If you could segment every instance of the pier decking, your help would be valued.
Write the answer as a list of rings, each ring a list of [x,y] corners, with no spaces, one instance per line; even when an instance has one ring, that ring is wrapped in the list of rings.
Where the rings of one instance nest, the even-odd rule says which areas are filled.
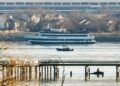
[[[85,65],[90,66],[119,66],[120,65],[120,61],[85,61],[71,60],[60,61],[56,60],[57,61],[53,60],[55,61],[49,60],[45,60],[47,61],[40,61],[40,65],[39,63],[40,67],[42,65],[51,65],[55,66],[53,65],[58,66],[87,66]]]

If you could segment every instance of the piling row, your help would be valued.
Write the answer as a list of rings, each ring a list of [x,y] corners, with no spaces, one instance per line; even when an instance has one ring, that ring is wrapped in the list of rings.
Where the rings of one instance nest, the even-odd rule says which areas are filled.
[[[56,66],[47,66],[49,65],[41,66],[28,66],[24,65],[20,66],[21,65],[17,66],[8,66],[4,65],[3,67],[2,65],[2,78],[1,85],[5,85],[6,86],[8,84],[12,84],[14,81],[14,83],[16,82],[29,81],[36,80],[43,81],[47,82],[57,80],[59,77],[59,68]]]

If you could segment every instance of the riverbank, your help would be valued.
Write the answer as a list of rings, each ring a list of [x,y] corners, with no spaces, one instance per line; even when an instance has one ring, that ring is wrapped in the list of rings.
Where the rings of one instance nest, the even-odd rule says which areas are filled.
[[[26,41],[24,38],[25,35],[36,35],[39,33],[37,32],[0,32],[0,40],[3,41],[10,41],[14,42],[19,41]],[[90,33],[94,36],[95,36],[96,41],[99,42],[120,42],[120,32],[114,32],[110,33]]]
[[[120,42],[120,32],[112,32],[108,33],[91,33],[95,38],[97,42]]]

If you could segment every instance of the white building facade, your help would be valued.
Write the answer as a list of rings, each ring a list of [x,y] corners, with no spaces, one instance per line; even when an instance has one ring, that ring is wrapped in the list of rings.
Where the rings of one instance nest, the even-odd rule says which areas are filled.
[[[104,7],[104,8],[108,8],[112,10],[113,9],[119,9],[120,7],[120,0],[0,0],[0,12],[19,11],[29,9],[36,8],[40,8],[45,10],[56,11],[81,11],[92,10],[96,10],[100,9]]]

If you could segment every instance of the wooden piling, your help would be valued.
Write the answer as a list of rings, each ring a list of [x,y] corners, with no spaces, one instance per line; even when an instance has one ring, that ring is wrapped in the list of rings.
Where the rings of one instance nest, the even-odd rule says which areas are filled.
[[[118,81],[119,75],[118,66],[116,66],[116,81]]]
[[[44,73],[43,75],[43,67],[45,66],[41,66],[42,70],[41,72],[42,76],[41,77],[43,82]]]
[[[50,66],[50,82],[52,79],[52,66]]]
[[[25,71],[25,67],[23,65],[23,80],[25,80],[26,72]]]
[[[26,80],[27,82],[28,71],[28,67],[26,65],[26,78],[25,76]]]
[[[57,77],[59,80],[59,68],[57,68]]]
[[[24,78],[23,78],[24,76],[23,73],[24,75],[23,71],[24,73],[23,66],[21,66],[21,80],[22,82]]]
[[[56,80],[56,72],[55,74],[56,70],[55,72],[55,66],[53,67],[54,69],[54,80]]]
[[[24,76],[23,73],[24,75],[23,71],[24,73],[23,66],[21,66],[21,80],[22,82],[24,78],[23,78]]]
[[[14,78],[15,82],[17,78],[16,71],[16,67],[14,67]]]
[[[29,66],[29,81],[31,81],[31,66]]]
[[[47,82],[49,79],[49,66],[47,66]]]
[[[40,70],[41,67],[39,65],[39,82],[41,78],[41,68]]]
[[[10,65],[10,70],[9,73],[10,71],[10,76],[12,76],[12,67]]]
[[[45,80],[46,82],[46,65],[44,68],[45,72],[44,71]]]
[[[17,74],[17,80],[19,80],[19,67],[17,67],[17,72],[16,70]]]
[[[89,76],[89,80],[90,78],[90,67],[88,70]]]
[[[4,72],[5,68],[4,70],[4,65],[2,65],[2,70],[3,68],[2,75],[2,86],[4,83]]]
[[[22,79],[22,67],[20,65],[20,82]]]
[[[85,81],[87,81],[88,75],[87,66],[85,66]]]
[[[37,79],[37,66],[35,66],[35,79]]]
[[[70,71],[70,77],[72,77],[72,71]]]

